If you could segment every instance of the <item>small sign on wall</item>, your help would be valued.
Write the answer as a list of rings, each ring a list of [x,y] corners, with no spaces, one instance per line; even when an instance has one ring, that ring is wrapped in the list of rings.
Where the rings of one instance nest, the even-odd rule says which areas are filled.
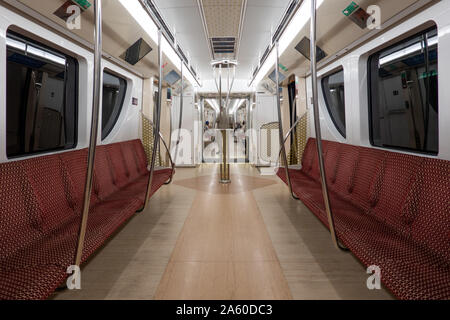
[[[139,101],[138,98],[133,97],[132,100],[132,105],[134,106],[138,106],[139,105]]]

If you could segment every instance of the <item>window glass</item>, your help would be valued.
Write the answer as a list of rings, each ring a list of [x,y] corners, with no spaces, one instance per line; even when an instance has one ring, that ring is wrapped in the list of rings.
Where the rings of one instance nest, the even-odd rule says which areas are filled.
[[[104,71],[103,76],[103,89],[102,112],[102,139],[105,139],[110,133],[113,129],[119,118],[124,102],[126,92],[127,84],[126,80]]]
[[[373,146],[402,149],[432,154],[438,153],[438,69],[438,44],[437,29],[433,28],[417,35],[371,56],[369,60],[369,73],[371,139]]]
[[[343,137],[346,137],[346,119],[345,102],[344,79],[344,71],[340,69],[340,71],[322,78],[322,86],[325,100],[327,108],[331,118],[334,123],[336,127]]]
[[[75,59],[48,48],[22,37],[15,33],[9,31],[7,35],[7,103],[6,114],[7,122],[6,126],[7,154],[9,158],[61,149],[69,149],[76,147],[77,111],[77,82],[78,64]]]

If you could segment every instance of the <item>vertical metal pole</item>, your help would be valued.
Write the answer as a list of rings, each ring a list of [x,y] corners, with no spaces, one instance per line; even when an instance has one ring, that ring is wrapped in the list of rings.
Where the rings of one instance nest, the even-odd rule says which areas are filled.
[[[179,121],[178,131],[178,135],[176,143],[175,153],[174,160],[175,166],[177,162],[178,150],[181,138],[181,131],[183,118],[183,114],[184,94],[184,78],[183,80],[184,74],[184,64],[182,60],[181,61],[181,85],[180,102]]]
[[[311,67],[312,89],[313,99],[314,119],[319,165],[323,196],[325,207],[327,213],[330,230],[333,243],[338,249],[345,250],[347,248],[342,247],[337,238],[335,227],[334,219],[330,204],[328,189],[326,178],[326,172],[324,163],[321,132],[320,119],[318,100],[317,71],[316,35],[316,0],[311,0],[311,16],[310,39],[311,37],[310,46]]]
[[[222,122],[222,111],[223,113],[222,106],[222,66],[220,63],[219,68],[219,112],[219,121]],[[221,124],[218,125],[221,126]]]
[[[284,140],[284,135],[282,121],[281,102],[279,78],[279,45],[278,40],[275,45],[276,47],[276,64],[275,68],[276,76],[276,85],[277,91],[276,95],[277,99],[277,107],[279,123],[279,136],[280,144],[282,152],[282,161],[285,165],[285,169],[286,177],[291,195],[294,199],[298,199],[293,192],[290,177],[289,171],[289,167]]]
[[[160,131],[160,121],[162,98],[162,84],[163,80],[162,67],[162,48],[161,44],[162,32],[159,28],[158,35],[158,54],[159,72],[158,95],[157,104],[154,113],[153,129],[154,133],[154,141],[151,160],[149,176],[144,206],[143,210],[147,209],[150,200],[150,196],[156,160],[159,145],[160,137],[159,133]]]
[[[226,123],[228,123],[228,116],[226,110],[225,111],[226,106],[223,106],[222,95],[222,63],[219,66],[219,93],[220,107],[221,113],[219,129],[221,130],[222,138],[222,162],[220,166],[220,178],[219,182],[222,184],[229,184],[230,182],[229,170],[229,166],[227,162],[227,128]],[[228,85],[229,83],[229,77],[228,79]]]
[[[94,0],[95,22],[95,35],[94,58],[94,70],[93,93],[92,115],[91,122],[90,145],[89,144],[87,170],[84,194],[82,214],[81,224],[79,232],[78,242],[75,260],[75,265],[79,267],[81,265],[88,219],[93,181],[93,176],[95,160],[95,153],[97,144],[100,102],[102,67],[101,69],[102,47],[102,0]]]

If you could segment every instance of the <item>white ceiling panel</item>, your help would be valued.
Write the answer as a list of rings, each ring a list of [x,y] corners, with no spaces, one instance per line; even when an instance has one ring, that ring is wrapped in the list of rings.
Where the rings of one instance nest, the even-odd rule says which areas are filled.
[[[204,30],[197,0],[155,0],[156,5],[170,28],[175,28],[178,41],[184,50],[189,53],[194,66],[198,68],[202,80],[213,80],[213,74],[210,64],[212,58],[207,37]],[[247,0],[246,12],[242,27],[242,37],[238,43],[240,43],[239,53],[237,58],[239,65],[236,71],[236,78],[248,81],[251,75],[252,64],[257,60],[259,52],[264,50],[270,40],[271,28],[275,29],[291,0]],[[203,7],[210,37],[225,37],[229,36],[238,37],[239,33],[239,24],[243,0],[203,0]]]
[[[196,0],[155,0],[156,5],[160,11],[168,25],[172,30],[176,29],[176,36],[178,42],[187,55],[189,53],[190,59],[194,68],[197,68],[201,79],[212,78],[210,62],[211,60],[209,49],[204,31],[200,14],[198,8]]]
[[[240,78],[250,79],[252,68],[258,59],[259,53],[263,54],[263,53],[270,41],[272,29],[276,28],[289,4],[291,0],[248,0],[247,10],[246,14],[238,59],[239,65],[237,72],[237,77]]]

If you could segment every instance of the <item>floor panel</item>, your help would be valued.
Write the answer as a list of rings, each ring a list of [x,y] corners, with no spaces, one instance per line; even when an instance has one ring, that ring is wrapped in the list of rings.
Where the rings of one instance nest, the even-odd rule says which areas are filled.
[[[275,177],[260,176],[257,170],[248,165],[232,165],[232,185],[225,186],[218,184],[217,165],[205,165],[195,169],[178,169],[174,182],[170,186],[165,186],[152,198],[150,207],[147,211],[137,215],[82,268],[82,291],[63,290],[54,295],[54,299],[247,299],[393,299],[386,290],[369,291],[366,286],[367,275],[365,269],[352,254],[339,252],[333,247],[329,232],[301,202],[295,201],[290,197],[286,186]]]

